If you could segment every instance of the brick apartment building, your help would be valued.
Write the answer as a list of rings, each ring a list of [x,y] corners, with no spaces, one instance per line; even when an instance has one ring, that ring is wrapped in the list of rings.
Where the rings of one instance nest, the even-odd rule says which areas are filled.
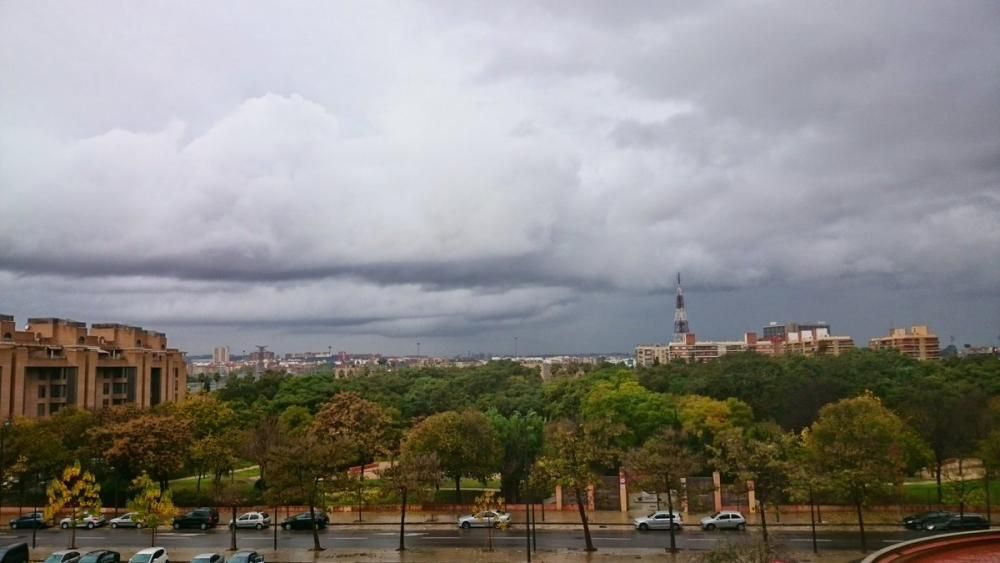
[[[130,404],[147,407],[182,399],[186,391],[187,369],[183,353],[176,349],[168,348],[166,334],[121,324],[91,324],[89,331],[85,323],[55,318],[30,318],[24,331],[18,331],[13,316],[0,314],[0,419],[17,417],[44,418],[68,406],[91,410],[119,404]]]
[[[935,360],[940,358],[939,340],[937,336],[930,332],[929,328],[924,325],[912,326],[909,330],[902,328],[894,328],[890,330],[887,336],[874,338],[869,341],[869,348],[874,350],[893,349],[911,358],[919,360]]]

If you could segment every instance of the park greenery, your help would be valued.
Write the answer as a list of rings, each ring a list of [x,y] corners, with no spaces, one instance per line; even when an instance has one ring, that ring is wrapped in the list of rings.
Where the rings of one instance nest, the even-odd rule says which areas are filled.
[[[117,507],[134,479],[147,476],[138,494],[157,503],[148,483],[171,494],[176,506],[301,505],[315,511],[340,506],[361,509],[372,502],[468,504],[476,495],[464,494],[463,485],[499,479],[499,495],[513,503],[539,500],[560,484],[570,504],[578,504],[587,549],[593,549],[585,510],[590,485],[623,472],[636,482],[662,492],[676,490],[681,477],[721,471],[726,482],[754,481],[756,498],[763,506],[805,499],[855,506],[861,527],[863,506],[904,500],[902,482],[922,468],[931,468],[936,502],[952,503],[958,491],[945,467],[949,458],[982,458],[987,486],[962,487],[962,502],[991,505],[989,481],[995,482],[1000,468],[1000,363],[994,357],[918,362],[895,353],[860,350],[837,357],[771,357],[735,353],[709,363],[673,363],[634,370],[607,364],[562,364],[543,382],[538,369],[503,360],[466,368],[430,366],[384,370],[338,380],[329,370],[298,376],[268,372],[258,378],[229,376],[221,390],[144,410],[118,405],[96,412],[67,409],[43,420],[18,419],[8,433],[1,473],[8,476],[3,496],[30,504],[39,493],[23,483],[66,482],[66,467],[93,476],[93,493]],[[347,469],[376,462],[389,463],[378,480]],[[48,503],[52,512],[85,507],[87,501],[61,497]],[[250,466],[260,478],[236,480]]]

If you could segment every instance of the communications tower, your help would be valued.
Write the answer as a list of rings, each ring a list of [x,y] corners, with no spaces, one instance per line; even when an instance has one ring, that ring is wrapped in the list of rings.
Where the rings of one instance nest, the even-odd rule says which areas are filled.
[[[689,331],[689,327],[685,307],[683,294],[681,285],[680,272],[677,273],[676,298],[674,320],[674,330],[673,341],[683,343]]]

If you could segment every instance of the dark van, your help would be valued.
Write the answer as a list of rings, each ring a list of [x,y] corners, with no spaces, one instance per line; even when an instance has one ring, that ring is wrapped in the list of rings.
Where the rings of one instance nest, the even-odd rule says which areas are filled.
[[[0,547],[0,563],[29,563],[29,549],[27,543],[17,543]]]

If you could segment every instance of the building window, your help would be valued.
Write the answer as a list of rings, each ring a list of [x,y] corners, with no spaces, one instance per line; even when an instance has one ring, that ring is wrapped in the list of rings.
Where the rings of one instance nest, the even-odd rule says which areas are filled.
[[[51,385],[50,398],[60,398],[65,396],[65,385]]]
[[[110,393],[110,385],[108,382],[104,382],[106,383],[103,383],[103,394],[107,395],[108,394]]]
[[[39,403],[37,406],[37,412],[36,410],[37,417],[42,418],[40,417],[45,417],[46,413],[46,404],[44,403]]]
[[[45,398],[46,396],[46,386],[44,385],[39,385],[38,388],[38,398]]]
[[[60,404],[51,404],[50,407],[50,414],[54,414],[58,412],[61,406]]]

